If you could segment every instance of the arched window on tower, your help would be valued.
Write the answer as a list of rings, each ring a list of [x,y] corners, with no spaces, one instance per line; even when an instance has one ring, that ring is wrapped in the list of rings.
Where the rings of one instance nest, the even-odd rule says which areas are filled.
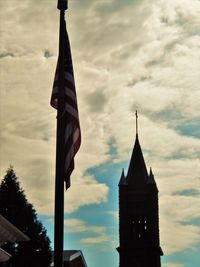
[[[133,238],[136,239],[145,239],[147,236],[148,231],[148,227],[147,220],[142,218],[143,219],[136,218],[138,219],[133,219],[132,222],[132,228]]]

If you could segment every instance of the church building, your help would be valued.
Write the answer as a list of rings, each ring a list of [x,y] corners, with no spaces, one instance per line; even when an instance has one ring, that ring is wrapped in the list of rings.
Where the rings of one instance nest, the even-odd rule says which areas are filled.
[[[117,250],[119,253],[119,267],[161,267],[161,262],[160,258],[163,254],[160,244],[159,237],[159,222],[158,199],[158,190],[151,167],[148,174],[139,141],[137,126],[136,122],[136,135],[135,142],[128,170],[127,175],[122,170],[121,178],[119,184],[119,238],[120,244]],[[137,119],[137,113],[136,115],[136,121]]]

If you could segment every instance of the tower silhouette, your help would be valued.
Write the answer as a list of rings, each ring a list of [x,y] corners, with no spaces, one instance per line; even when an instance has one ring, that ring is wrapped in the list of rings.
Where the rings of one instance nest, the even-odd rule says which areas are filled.
[[[128,170],[126,177],[123,169],[122,172],[119,184],[119,235],[120,245],[117,249],[119,253],[120,262],[119,267],[160,267],[161,265],[160,257],[163,253],[160,246],[159,235],[159,225],[158,202],[158,190],[151,167],[149,174],[148,174],[139,141],[137,129],[137,112],[136,115],[136,138]]]

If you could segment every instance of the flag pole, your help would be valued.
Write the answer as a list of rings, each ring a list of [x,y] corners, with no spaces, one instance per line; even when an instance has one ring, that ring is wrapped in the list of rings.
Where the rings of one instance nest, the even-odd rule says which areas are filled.
[[[64,120],[64,116],[61,115],[64,113],[65,104],[64,101],[64,38],[65,16],[65,11],[68,7],[68,0],[58,0],[57,7],[60,11],[60,19],[59,42],[59,66],[58,64],[59,72],[59,89],[58,96],[57,119],[57,126],[56,149],[56,162],[55,185],[55,203],[54,210],[55,214],[54,221],[54,267],[63,267],[63,251],[64,229],[64,173],[63,169],[64,163],[64,155],[63,157],[64,152],[63,147],[64,149],[64,131],[65,133],[64,124],[65,126]]]

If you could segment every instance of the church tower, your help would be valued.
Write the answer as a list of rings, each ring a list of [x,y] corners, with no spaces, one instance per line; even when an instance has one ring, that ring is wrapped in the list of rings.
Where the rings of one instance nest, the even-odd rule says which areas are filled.
[[[120,245],[117,249],[119,253],[120,261],[119,267],[161,267],[160,257],[163,253],[160,246],[159,235],[159,225],[158,202],[158,190],[151,167],[149,174],[148,174],[139,141],[137,126],[137,121],[136,124],[136,137],[134,146],[128,170],[126,177],[123,169],[119,185],[119,235]],[[136,121],[137,119],[137,112],[136,114]]]

